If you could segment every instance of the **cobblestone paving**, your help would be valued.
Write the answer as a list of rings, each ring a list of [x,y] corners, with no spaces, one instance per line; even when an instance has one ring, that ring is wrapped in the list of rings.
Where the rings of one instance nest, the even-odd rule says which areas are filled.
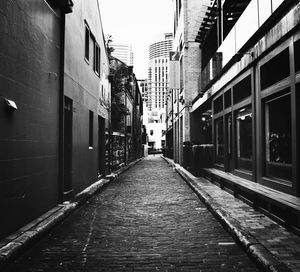
[[[292,271],[299,272],[300,270],[300,237],[288,231],[283,227],[260,212],[253,209],[253,208],[237,198],[213,184],[201,178],[197,179],[197,186],[213,198],[230,216],[238,221],[244,229],[254,236],[257,240],[267,248],[278,258],[278,260],[286,264]]]
[[[160,157],[149,156],[121,175],[118,180],[110,184],[87,204],[56,228],[33,248],[8,267],[6,271],[28,271],[32,272],[41,271],[173,271],[257,271],[257,268],[209,212],[183,180]]]

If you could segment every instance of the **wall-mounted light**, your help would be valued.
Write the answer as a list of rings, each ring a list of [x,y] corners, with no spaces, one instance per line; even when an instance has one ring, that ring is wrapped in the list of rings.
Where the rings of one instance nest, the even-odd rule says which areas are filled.
[[[11,111],[14,111],[18,109],[16,103],[12,100],[10,100],[6,98],[4,98],[7,108],[8,109]]]

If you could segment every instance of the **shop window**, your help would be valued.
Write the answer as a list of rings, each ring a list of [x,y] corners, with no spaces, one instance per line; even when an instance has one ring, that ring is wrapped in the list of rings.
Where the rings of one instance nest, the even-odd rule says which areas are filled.
[[[223,97],[221,94],[221,96],[217,98],[214,102],[214,114],[215,114],[223,110]]]
[[[229,90],[224,94],[224,98],[225,108],[231,107],[231,90]]]
[[[216,143],[216,162],[224,164],[224,143],[223,126],[223,118],[220,118],[215,121],[215,125]]]
[[[237,111],[236,116],[236,127],[237,149],[237,168],[241,169],[245,169],[251,171],[252,169],[252,111],[251,106],[248,106]]]
[[[238,83],[233,87],[233,100],[234,104],[235,104],[241,101],[250,96],[251,96],[251,75],[249,75]]]
[[[294,44],[294,56],[295,68],[295,72],[299,72],[300,70],[300,39],[298,39]]]
[[[289,58],[289,52],[288,48],[287,48],[263,65],[262,65],[260,70],[261,84],[261,88],[262,90],[287,77],[290,75]]]
[[[271,99],[265,103],[265,120],[266,162],[266,176],[278,178],[286,180],[291,180],[292,176],[292,165],[291,130],[291,99],[290,94],[285,94],[281,96]]]

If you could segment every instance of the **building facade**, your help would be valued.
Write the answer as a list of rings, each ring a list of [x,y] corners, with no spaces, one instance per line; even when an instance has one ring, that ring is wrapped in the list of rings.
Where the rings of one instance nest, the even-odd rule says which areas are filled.
[[[146,104],[148,100],[148,89],[147,80],[145,79],[141,80],[137,80],[138,82],[139,87],[142,97],[143,103],[145,103]]]
[[[199,29],[201,19],[203,15],[201,11],[202,5],[206,4],[211,1],[187,0],[173,0],[174,26],[174,37],[172,53],[170,56],[170,78],[169,91],[167,97],[167,132],[166,136],[168,149],[173,150],[173,157],[176,162],[183,163],[183,142],[191,142],[191,115],[190,113],[192,101],[198,93],[199,77],[201,71],[199,63],[201,62],[201,54],[200,43],[195,38]]]
[[[111,146],[110,150],[111,158],[111,164],[112,170],[118,169],[122,166],[131,162],[136,159],[141,157],[143,153],[142,140],[142,127],[143,103],[137,80],[133,71],[133,67],[127,65],[120,60],[114,57],[110,57],[110,75],[112,79],[112,86],[111,91],[112,95],[111,128],[110,132]]]
[[[164,41],[157,42],[149,46],[149,53],[148,76],[148,80],[147,99],[146,104],[150,112],[154,109],[160,109],[165,108],[166,98],[165,100],[168,85],[169,61],[169,52],[171,51],[172,47],[173,36],[172,33],[166,33]]]
[[[111,45],[112,49],[113,47],[112,56],[120,60],[129,66],[133,66],[134,64],[134,54],[132,49],[132,45],[128,44],[118,44],[112,43]]]
[[[213,159],[211,168],[205,170],[204,174],[212,180],[222,177],[226,185],[236,194],[249,201],[267,213],[273,215],[286,225],[300,231],[299,211],[296,207],[300,197],[299,171],[300,141],[300,75],[300,32],[299,1],[266,0],[237,1],[212,1],[210,6],[203,6],[204,16],[195,39],[200,44],[202,52],[199,92],[192,103],[192,140],[205,144],[212,144]]]
[[[99,10],[97,0],[87,2],[83,0],[77,1],[75,5],[70,0],[60,1],[51,0],[47,1],[12,1],[2,0],[0,7],[1,18],[5,23],[0,23],[0,80],[1,84],[0,93],[0,120],[1,124],[0,139],[1,150],[0,169],[0,213],[3,223],[0,227],[0,238],[5,237],[54,207],[73,196],[81,190],[98,180],[98,173],[103,173],[104,155],[104,137],[109,115],[108,113],[110,90],[108,79],[108,60],[104,43]]]
[[[64,93],[65,97],[64,114],[64,123],[65,127],[64,142],[70,146],[65,148],[64,153],[65,159],[70,163],[64,165],[65,169],[64,173],[66,181],[65,184],[65,194],[78,192],[97,180],[100,176],[105,174],[105,137],[105,133],[108,132],[109,124],[110,90],[110,85],[108,80],[109,70],[109,62],[105,44],[100,16],[100,11],[97,0],[93,0],[88,2],[81,0],[74,5],[72,13],[66,16],[65,23],[65,45],[64,78]],[[78,26],[81,31],[80,35],[74,35],[74,26]]]

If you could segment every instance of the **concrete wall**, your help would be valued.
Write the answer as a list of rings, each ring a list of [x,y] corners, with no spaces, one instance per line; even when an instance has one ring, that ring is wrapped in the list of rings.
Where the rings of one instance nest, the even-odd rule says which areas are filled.
[[[58,161],[58,141],[60,73],[60,19],[50,8],[45,1],[38,0],[26,1],[16,0],[12,1],[6,0],[1,0],[0,5],[0,142],[0,215],[1,219],[0,230],[0,238],[7,235],[51,208],[58,203],[59,190]],[[7,98],[16,102],[18,109],[12,113],[8,111],[3,98]]]
[[[72,181],[74,194],[97,180],[99,155],[98,150],[98,115],[108,120],[108,113],[105,106],[109,106],[109,99],[108,66],[108,59],[106,54],[101,22],[98,6],[96,0],[84,1],[86,0],[80,0],[75,3],[71,14],[66,15],[65,48],[65,62],[64,87],[65,95],[73,101],[73,124],[72,172]],[[85,22],[87,23],[101,50],[100,71],[100,75],[96,74],[93,69],[93,63],[92,59],[88,62],[84,59],[85,41]],[[94,129],[94,140],[93,149],[89,148],[89,110],[94,113],[93,125]],[[104,95],[102,95],[102,87],[104,91]]]

